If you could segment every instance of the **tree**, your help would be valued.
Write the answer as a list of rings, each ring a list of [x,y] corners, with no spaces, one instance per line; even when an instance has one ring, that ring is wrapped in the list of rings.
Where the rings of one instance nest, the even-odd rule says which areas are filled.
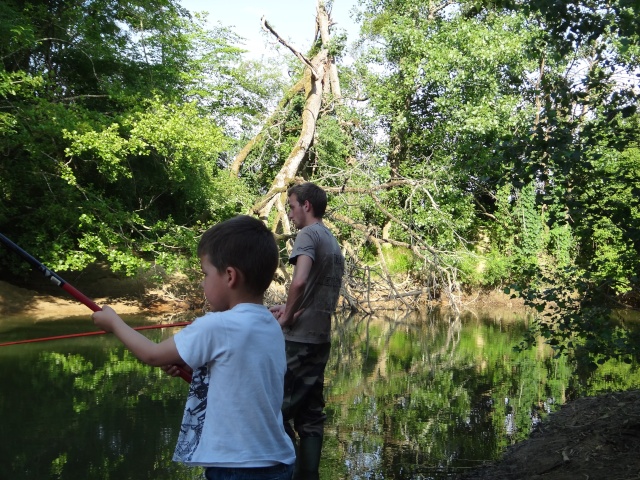
[[[513,174],[536,179],[540,183],[539,204],[547,213],[547,226],[551,232],[566,232],[558,239],[574,243],[569,261],[562,262],[559,269],[547,267],[532,271],[528,282],[521,281],[517,287],[529,304],[542,312],[526,343],[535,343],[535,336],[542,335],[560,353],[570,353],[577,361],[577,368],[594,368],[609,358],[638,359],[637,332],[617,320],[613,310],[625,304],[637,304],[640,270],[638,216],[637,174],[638,122],[637,106],[639,98],[636,83],[640,41],[638,15],[640,7],[632,2],[571,1],[550,3],[544,1],[533,4],[507,3],[508,8],[527,11],[531,19],[543,26],[547,33],[539,47],[540,66],[535,92],[538,114],[528,137],[521,137],[509,146],[522,152],[527,161],[517,166]]]
[[[371,291],[364,278],[370,267],[361,263],[374,262],[375,277],[381,280],[377,287],[385,291],[384,296],[404,302],[403,298],[431,291],[431,287],[423,288],[398,288],[394,285],[390,253],[395,248],[406,271],[413,264],[426,263],[427,269],[418,268],[415,283],[433,278],[433,292],[437,295],[439,290],[450,296],[456,287],[455,275],[446,263],[441,262],[439,253],[420,237],[420,232],[407,218],[402,209],[386,209],[384,197],[422,184],[409,179],[388,178],[376,164],[378,157],[358,158],[357,148],[372,146],[371,138],[377,128],[358,107],[355,90],[360,87],[356,79],[357,72],[338,68],[336,61],[342,53],[343,39],[331,31],[330,3],[319,1],[317,8],[317,26],[315,43],[308,54],[304,55],[282,40],[279,34],[263,18],[263,26],[294,54],[299,61],[300,78],[295,81],[261,131],[239,152],[231,166],[232,175],[238,175],[253,186],[269,184],[268,191],[253,205],[252,212],[269,221],[275,231],[287,238],[291,233],[284,207],[285,190],[298,177],[319,182],[331,193],[335,193],[329,218],[341,232],[344,246],[354,263],[354,269],[349,275],[354,281],[351,286],[363,292]],[[346,96],[341,86],[339,74],[349,77]],[[394,224],[399,233],[390,236],[388,228]]]
[[[495,146],[509,139],[533,117],[533,107],[521,100],[526,88],[527,73],[536,67],[529,53],[531,44],[540,32],[528,27],[523,15],[506,15],[495,9],[471,14],[471,2],[402,2],[370,1],[364,2],[363,23],[362,60],[358,67],[364,78],[363,87],[372,112],[369,116],[379,139],[373,154],[357,165],[364,175],[390,187],[370,194],[375,202],[371,222],[379,228],[383,239],[391,239],[421,251],[413,265],[416,281],[431,288],[437,294],[451,292],[460,293],[460,282],[468,283],[469,278],[458,278],[462,260],[472,254],[473,244],[482,237],[486,219],[491,217],[497,187],[508,180],[507,169],[502,165],[513,160],[496,155]]]
[[[226,165],[223,152],[230,146],[233,129],[222,129],[219,124],[251,126],[265,110],[269,91],[277,82],[273,73],[242,61],[235,34],[224,28],[206,32],[203,19],[193,18],[173,0],[137,0],[133,2],[54,2],[4,3],[1,30],[3,39],[0,85],[2,147],[5,154],[0,165],[0,229],[55,270],[77,270],[96,260],[107,261],[113,269],[131,274],[152,262],[173,269],[189,258],[202,222],[226,218],[251,198],[244,186],[220,174]],[[6,266],[15,260],[9,256],[2,259]]]

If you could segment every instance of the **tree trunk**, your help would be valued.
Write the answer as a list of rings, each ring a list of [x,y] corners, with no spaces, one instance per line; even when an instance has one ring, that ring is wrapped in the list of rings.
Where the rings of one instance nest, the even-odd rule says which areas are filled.
[[[305,90],[305,103],[302,115],[302,125],[299,138],[289,155],[276,175],[268,192],[261,200],[254,205],[253,210],[259,217],[264,219],[268,218],[274,206],[280,211],[284,211],[284,199],[282,195],[295,177],[307,153],[313,142],[317,122],[325,97],[325,93],[332,93],[334,97],[339,99],[341,95],[336,65],[327,48],[331,38],[329,33],[330,19],[329,15],[322,0],[318,0],[317,9],[317,31],[321,40],[321,48],[312,59],[307,59],[284,41],[268,24],[263,18],[263,24],[279,41],[293,52],[305,65],[302,82]],[[232,172],[238,174],[241,164],[246,155],[245,150],[249,145],[236,157],[232,166]],[[279,222],[286,234],[290,230],[285,215],[278,215]]]

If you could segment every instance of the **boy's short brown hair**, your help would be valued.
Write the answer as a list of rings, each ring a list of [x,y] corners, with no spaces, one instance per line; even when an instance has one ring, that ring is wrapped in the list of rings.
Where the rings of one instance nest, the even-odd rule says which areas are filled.
[[[257,219],[246,215],[239,215],[218,224],[208,229],[202,236],[198,246],[197,253],[200,258],[206,255],[213,266],[220,272],[224,271],[229,266],[236,268],[243,274],[247,291],[253,294],[263,294],[270,285],[279,262],[279,253],[274,236],[264,223]]]

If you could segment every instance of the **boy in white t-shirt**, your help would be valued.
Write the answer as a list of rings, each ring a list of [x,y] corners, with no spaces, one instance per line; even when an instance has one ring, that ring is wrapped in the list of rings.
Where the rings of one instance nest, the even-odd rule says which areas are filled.
[[[155,343],[125,324],[112,308],[106,306],[91,316],[99,328],[115,334],[138,359],[150,365],[163,367],[170,374],[175,374],[175,365],[190,369],[193,374],[174,459],[192,466],[204,466],[207,480],[227,478],[287,480],[292,476],[296,452],[284,428],[281,410],[284,388],[284,376],[287,368],[283,335],[280,326],[263,302],[264,293],[271,282],[278,264],[278,249],[273,235],[261,221],[248,216],[237,216],[212,227],[204,233],[198,247],[204,279],[202,284],[211,312],[197,319],[174,336],[159,343]]]

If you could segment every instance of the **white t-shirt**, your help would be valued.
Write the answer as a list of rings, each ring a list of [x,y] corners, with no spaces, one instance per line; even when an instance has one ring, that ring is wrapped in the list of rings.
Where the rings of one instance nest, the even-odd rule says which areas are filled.
[[[242,468],[271,466],[278,463],[291,464],[295,463],[295,452],[291,441],[284,429],[281,408],[283,397],[286,362],[284,339],[280,326],[268,309],[263,305],[244,303],[224,312],[209,313],[197,319],[174,336],[179,355],[194,370],[177,445],[173,460],[193,466],[237,467]]]

